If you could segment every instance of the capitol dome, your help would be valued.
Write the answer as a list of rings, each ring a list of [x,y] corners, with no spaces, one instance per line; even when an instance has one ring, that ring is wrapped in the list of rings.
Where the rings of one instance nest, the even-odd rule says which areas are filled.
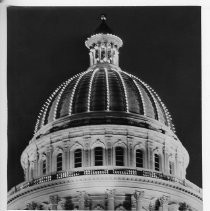
[[[101,25],[95,30],[95,34],[88,38],[85,44],[90,50],[90,67],[85,71],[74,76],[63,83],[56,89],[43,106],[38,117],[35,129],[35,134],[44,126],[65,117],[71,117],[69,120],[69,127],[78,125],[107,123],[124,124],[141,126],[138,120],[143,117],[147,117],[160,123],[160,128],[164,130],[164,126],[167,126],[169,130],[175,132],[171,117],[166,107],[157,94],[150,86],[138,78],[120,69],[118,65],[118,59],[119,49],[123,44],[120,38],[112,34],[112,31],[105,22],[106,19],[103,15]],[[89,121],[91,118],[92,122]]]
[[[155,91],[148,85],[138,78],[122,70],[119,66],[119,49],[123,43],[121,39],[114,34],[106,24],[104,15],[102,21],[95,33],[86,40],[85,45],[89,50],[90,66],[87,70],[76,75],[64,82],[52,93],[43,106],[38,117],[33,137],[21,155],[21,164],[24,171],[25,181],[12,188],[8,193],[8,209],[43,210],[71,210],[148,211],[175,211],[179,210],[192,211],[202,211],[202,190],[186,179],[186,172],[189,162],[189,154],[176,135],[169,112]]]

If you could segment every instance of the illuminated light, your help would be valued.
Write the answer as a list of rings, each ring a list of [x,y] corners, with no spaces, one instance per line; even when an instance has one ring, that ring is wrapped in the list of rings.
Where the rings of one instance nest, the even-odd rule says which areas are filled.
[[[108,38],[109,38],[107,42],[111,43],[112,42],[116,43],[120,48],[123,44],[123,42],[118,36],[111,34],[107,33],[106,35],[101,33],[99,33],[94,35],[93,35],[86,40],[85,43],[86,46],[89,50],[91,45],[93,45],[90,43],[98,43],[99,39],[103,38],[104,36]]]
[[[96,73],[99,69],[98,68],[94,70],[91,76],[91,78],[89,84],[88,98],[88,109],[87,107],[88,111],[87,109],[88,113],[90,110],[90,101],[91,97],[92,85],[94,77]]]
[[[149,92],[152,97],[153,101],[154,101],[155,107],[157,114],[157,119],[159,120],[160,119],[157,105],[157,102],[153,94],[149,88],[148,90]]]
[[[113,70],[118,74],[122,83],[125,97],[126,103],[126,112],[129,112],[128,104],[128,100],[126,87],[124,81],[124,80],[120,72],[120,71],[113,69],[111,70]]]
[[[145,113],[146,109],[145,104],[142,93],[136,81],[134,79],[133,81],[135,84],[137,88],[143,104],[143,115],[145,115]]]
[[[170,115],[167,108],[164,103],[160,100],[161,102],[161,104],[166,115],[167,124],[170,128],[171,127],[171,129],[175,132],[175,131],[171,126],[171,123],[169,116]],[[146,84],[146,83],[142,81],[137,77],[124,71],[120,69],[119,71],[120,71],[133,78],[138,80],[139,81],[147,87],[149,87],[151,90],[151,87]],[[154,92],[155,95],[159,100],[160,98],[156,92]]]
[[[88,70],[84,72],[83,72],[78,75],[79,79],[78,77],[76,84],[74,85],[71,97],[70,101],[69,110],[69,115],[72,115],[72,106],[75,93],[77,87],[82,77],[87,73],[91,71],[94,71],[92,70]]]
[[[44,124],[45,119],[47,110],[55,94],[58,92],[65,82],[63,83],[58,87],[56,89],[49,97],[46,101],[44,105],[42,106],[41,111],[39,114],[39,116],[36,123],[34,131],[34,136],[35,134],[36,133],[38,129],[39,123],[42,124],[40,126],[41,128]],[[42,116],[42,120],[41,118]],[[41,123],[40,122],[41,120]]]
[[[105,72],[106,80],[106,84],[107,98],[107,108],[106,108],[108,112],[110,109],[110,92],[109,87],[108,74],[107,68],[104,68]]]
[[[74,78],[73,76],[72,78],[71,78],[66,82],[65,83],[65,84],[62,88],[58,96],[55,107],[53,116],[53,120],[57,119],[56,118],[58,106],[62,95],[64,91],[69,84]]]

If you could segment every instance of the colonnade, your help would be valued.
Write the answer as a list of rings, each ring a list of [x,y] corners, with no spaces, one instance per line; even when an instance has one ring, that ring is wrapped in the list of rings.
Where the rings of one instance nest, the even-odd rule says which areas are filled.
[[[97,43],[99,44],[95,44],[95,46],[91,48],[89,53],[90,59],[90,66],[94,65],[94,64],[107,62],[118,66],[119,64],[119,52],[117,48],[113,44],[107,43]]]
[[[163,195],[158,198],[154,201],[154,198],[149,202],[148,203],[148,199],[145,198],[145,192],[143,191],[135,191],[134,193],[130,195],[131,199],[130,210],[135,211],[146,211],[144,210],[154,211],[158,210],[159,211],[177,211],[181,206],[183,211],[189,211],[193,209],[190,206],[185,203],[179,203],[170,201],[170,197],[166,195]],[[72,202],[72,210],[123,210],[127,211],[123,204],[123,200],[122,203],[118,201],[116,201],[117,194],[116,189],[111,189],[105,191],[104,195],[101,195],[102,199],[99,200],[102,202],[102,205],[97,203],[92,200],[92,196],[85,191],[80,191],[77,196],[74,196],[76,202]],[[49,197],[48,204],[47,206],[49,210],[66,210],[66,207],[67,208],[65,199],[61,198],[57,195],[50,195]],[[27,204],[27,207],[33,210],[39,207],[40,208],[40,204],[36,204],[35,202],[30,202],[32,203]],[[153,203],[158,201],[159,205],[157,206],[153,205],[155,204]],[[91,201],[92,203],[89,202]]]

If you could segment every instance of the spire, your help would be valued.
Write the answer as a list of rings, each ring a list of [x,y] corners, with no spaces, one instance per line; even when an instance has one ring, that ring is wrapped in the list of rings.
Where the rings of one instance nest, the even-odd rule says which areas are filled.
[[[119,64],[119,49],[123,44],[122,40],[117,36],[112,34],[112,30],[107,26],[106,19],[107,21],[106,15],[102,14],[100,17],[101,22],[99,26],[95,31],[93,35],[86,40],[85,44],[88,49],[90,49],[89,56],[90,54],[90,66],[94,65],[98,63],[109,63],[118,66]]]
[[[95,34],[99,33],[108,34],[112,34],[113,33],[111,29],[109,27],[106,22],[107,19],[105,14],[102,14],[100,17],[101,23],[97,29],[95,30]]]

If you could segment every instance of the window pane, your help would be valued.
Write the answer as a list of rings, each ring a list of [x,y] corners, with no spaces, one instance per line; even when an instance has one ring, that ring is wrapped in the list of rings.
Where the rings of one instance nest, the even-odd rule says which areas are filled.
[[[103,165],[103,148],[101,147],[96,147],[94,151],[95,151],[95,166],[99,166]]]
[[[170,161],[169,164],[169,173],[172,174],[173,174],[173,162]]]
[[[158,171],[160,170],[160,160],[159,155],[155,154],[155,170]]]
[[[117,166],[124,166],[124,149],[121,147],[116,147],[115,149],[116,163]]]
[[[42,173],[45,174],[46,174],[46,160],[43,161],[42,169]]]
[[[59,153],[57,156],[57,171],[61,171],[62,169],[62,153]]]
[[[81,149],[77,149],[76,151],[75,149],[74,156],[74,166],[75,168],[82,167],[82,153]]]
[[[143,151],[141,150],[136,150],[136,167],[138,167],[143,168]]]

